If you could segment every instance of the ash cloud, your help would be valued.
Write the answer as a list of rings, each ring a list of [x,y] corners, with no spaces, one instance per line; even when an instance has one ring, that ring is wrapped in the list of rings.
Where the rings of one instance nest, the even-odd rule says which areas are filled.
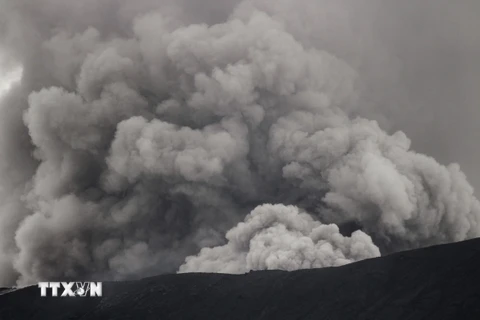
[[[356,261],[380,256],[380,251],[369,236],[361,231],[356,231],[349,237],[344,237],[340,232],[338,226],[334,224],[326,225],[312,219],[310,215],[299,212],[298,207],[279,205],[263,205],[255,209],[246,217],[245,221],[230,230],[226,235],[228,243],[223,246],[202,249],[198,256],[187,257],[186,262],[180,267],[179,272],[200,272],[243,273],[253,270],[292,270],[339,266]]]
[[[439,119],[452,112],[448,106],[436,103],[448,94],[457,97],[458,108],[467,108],[452,121],[470,118],[476,92],[467,88],[458,92],[455,85],[468,84],[479,75],[473,70],[452,75],[451,81],[430,79],[428,73],[452,57],[468,62],[478,43],[468,33],[472,25],[444,25],[433,11],[451,14],[452,19],[469,20],[468,12],[479,12],[477,2],[464,1],[452,12],[449,2],[422,3],[367,0],[359,1],[210,1],[128,1],[92,0],[80,2],[54,0],[26,1],[1,0],[0,46],[6,65],[21,64],[23,71],[22,80],[1,100],[0,171],[0,283],[23,285],[42,280],[91,278],[121,279],[175,271],[242,272],[253,269],[287,269],[333,266],[410,248],[465,239],[480,236],[480,205],[471,186],[457,164],[443,166],[431,157],[412,151],[410,139],[398,128],[421,138],[419,146],[436,132],[419,134],[423,112],[434,111]],[[412,31],[404,18],[412,24],[423,22],[423,35],[408,35]],[[361,227],[348,237],[339,232],[343,224]],[[453,156],[434,148],[432,153],[444,160]],[[423,36],[446,35],[423,45]],[[426,89],[442,89],[446,86],[451,89],[431,96]],[[413,70],[423,65],[426,72],[417,77]],[[467,128],[461,128],[449,138],[462,135]],[[437,51],[443,53],[430,60],[426,56]],[[416,78],[425,90],[411,83]],[[457,152],[460,161],[468,158]],[[462,142],[473,137],[465,134]]]

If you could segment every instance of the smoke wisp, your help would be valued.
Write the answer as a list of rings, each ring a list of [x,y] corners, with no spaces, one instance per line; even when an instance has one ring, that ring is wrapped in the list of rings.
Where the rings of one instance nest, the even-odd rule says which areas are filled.
[[[401,250],[480,236],[480,204],[458,164],[444,166],[431,157],[411,150],[411,142],[400,129],[411,111],[397,108],[410,100],[425,102],[424,96],[415,95],[404,80],[413,76],[403,74],[400,61],[392,54],[404,39],[390,43],[368,23],[375,14],[410,8],[377,1],[286,1],[195,1],[135,1],[91,0],[79,2],[55,0],[1,0],[0,48],[8,58],[23,66],[22,80],[0,101],[0,284],[26,284],[42,280],[92,278],[119,279],[176,271],[241,272],[262,269],[293,269],[334,266]],[[352,222],[359,229],[350,234],[340,231]],[[450,5],[438,2],[439,11]]]

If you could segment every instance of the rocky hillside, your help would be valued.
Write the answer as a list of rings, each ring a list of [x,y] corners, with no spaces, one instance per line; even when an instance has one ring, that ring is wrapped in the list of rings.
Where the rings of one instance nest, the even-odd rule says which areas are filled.
[[[34,286],[21,289],[0,291],[0,319],[163,319],[316,319],[351,319],[362,320],[384,319],[393,320],[436,319],[480,319],[480,239],[404,252],[376,259],[367,260],[342,267],[291,272],[273,271],[252,272],[244,275],[200,274],[163,275],[136,281],[109,283],[104,283],[103,298],[41,298],[39,289]]]

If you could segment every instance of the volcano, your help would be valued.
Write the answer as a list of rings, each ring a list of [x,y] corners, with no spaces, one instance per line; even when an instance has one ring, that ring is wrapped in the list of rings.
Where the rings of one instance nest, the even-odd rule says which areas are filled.
[[[340,267],[291,271],[255,271],[240,275],[196,273],[162,275],[133,281],[103,283],[103,296],[99,298],[82,297],[68,298],[40,297],[39,287],[34,286],[18,289],[5,289],[0,292],[0,320],[21,319],[212,319],[363,319],[413,320],[420,319],[480,319],[480,239],[402,252],[379,258],[370,259]]]

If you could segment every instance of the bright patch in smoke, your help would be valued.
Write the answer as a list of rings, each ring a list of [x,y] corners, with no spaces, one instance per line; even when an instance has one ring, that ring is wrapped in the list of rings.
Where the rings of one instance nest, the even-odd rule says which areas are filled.
[[[22,68],[15,68],[14,70],[3,73],[0,74],[0,97],[4,96],[10,89],[14,83],[20,81],[22,73]]]

